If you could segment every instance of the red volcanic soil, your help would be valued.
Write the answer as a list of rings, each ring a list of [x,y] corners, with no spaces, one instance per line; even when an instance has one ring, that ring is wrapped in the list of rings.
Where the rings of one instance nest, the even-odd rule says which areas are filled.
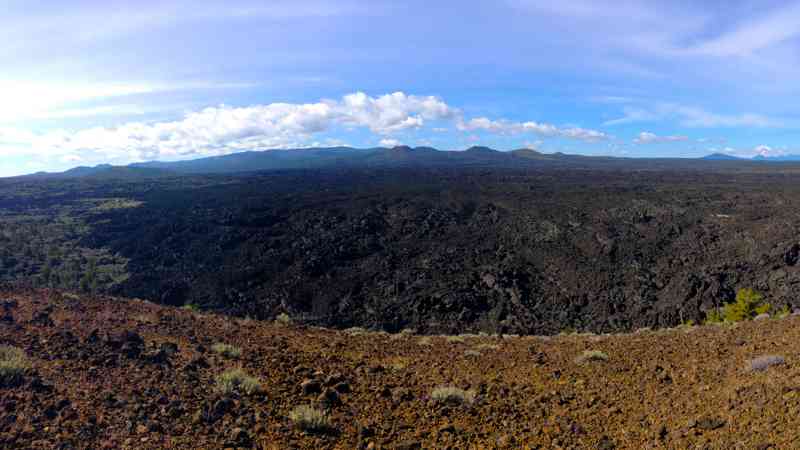
[[[734,449],[797,448],[800,444],[800,318],[771,319],[730,326],[710,326],[603,336],[577,335],[552,337],[478,336],[445,337],[339,331],[237,319],[116,298],[89,298],[45,290],[0,292],[0,344],[21,348],[31,362],[21,381],[0,386],[0,448],[185,449],[250,448],[277,449],[411,449],[576,448],[599,449]],[[239,368],[259,380],[261,390],[250,395],[238,388],[227,394],[219,393],[217,379],[225,370]],[[289,417],[294,407],[308,404],[328,415],[329,428],[316,432],[302,431]],[[475,395],[471,403],[436,401],[430,394],[438,386],[455,386]],[[767,355],[782,356],[784,363],[753,371],[749,361]],[[226,343],[242,349],[239,357],[229,359],[211,350],[216,343]],[[580,360],[584,351],[604,352],[593,360]]]

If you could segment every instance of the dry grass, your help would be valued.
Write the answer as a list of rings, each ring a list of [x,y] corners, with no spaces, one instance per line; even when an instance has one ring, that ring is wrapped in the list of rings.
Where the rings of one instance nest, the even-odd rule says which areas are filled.
[[[476,346],[476,349],[479,350],[495,351],[501,349],[500,345],[495,344],[491,344],[483,343],[485,344],[480,344]]]
[[[331,424],[329,419],[325,413],[308,405],[302,405],[294,408],[289,415],[290,420],[299,428],[302,430],[312,432],[322,432],[331,429]]]
[[[217,388],[219,392],[228,395],[235,392],[251,395],[261,391],[261,386],[258,379],[249,375],[241,369],[233,369],[222,373],[217,379]]]
[[[605,362],[609,360],[609,356],[605,353],[601,351],[591,350],[586,350],[580,355],[574,361],[579,364],[583,364],[591,362]]]
[[[474,391],[468,391],[452,386],[441,386],[433,389],[430,396],[432,400],[441,403],[460,405],[470,405],[474,403],[475,399],[475,395]]]
[[[243,351],[238,347],[229,344],[223,343],[215,343],[211,348],[212,351],[226,358],[231,359],[235,359],[240,357]]]
[[[10,346],[0,346],[0,386],[6,386],[15,385],[21,382],[25,371],[31,366],[24,352],[18,348]]]
[[[424,336],[417,341],[417,344],[421,346],[432,346],[433,344],[433,339],[429,336]]]
[[[350,327],[352,328],[345,329],[344,332],[345,333],[351,336],[356,336],[365,335],[369,333],[369,331],[364,328],[360,327]]]

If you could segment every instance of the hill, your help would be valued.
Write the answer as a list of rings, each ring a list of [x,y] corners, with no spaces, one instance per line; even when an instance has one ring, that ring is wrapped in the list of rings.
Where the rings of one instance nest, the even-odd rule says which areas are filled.
[[[175,173],[167,169],[152,167],[126,166],[114,166],[107,164],[103,164],[92,167],[86,166],[81,166],[62,172],[53,173],[41,172],[25,176],[14,178],[37,179],[41,180],[54,179],[74,179],[83,178],[106,179],[118,179],[123,180],[142,179],[175,175]]]
[[[681,158],[629,158],[602,156],[589,156],[554,153],[548,154],[529,149],[519,149],[506,152],[477,146],[461,151],[440,150],[430,147],[418,147],[399,146],[392,148],[377,148],[361,149],[342,147],[252,151],[189,160],[169,162],[155,161],[130,164],[124,167],[105,165],[90,167],[77,167],[61,173],[39,173],[27,176],[31,178],[65,178],[98,177],[142,178],[181,174],[232,174],[265,171],[334,169],[447,168],[458,168],[481,167],[494,169],[511,168],[601,168],[647,170],[677,169],[682,170],[696,170],[700,162],[700,168],[714,170],[717,164],[735,161],[745,166],[753,161],[722,154],[713,154],[699,159]],[[784,161],[794,161],[789,156]]]
[[[738,161],[744,159],[729,154],[721,153],[714,153],[703,157],[702,159],[706,160],[719,161]]]
[[[629,449],[649,448],[793,448],[800,420],[797,381],[800,352],[800,318],[773,319],[730,326],[687,327],[622,335],[508,336],[419,336],[410,331],[393,335],[357,329],[338,331],[225,317],[119,298],[85,297],[48,290],[2,290],[0,296],[0,342],[4,343],[0,356],[19,353],[8,367],[26,367],[20,376],[0,379],[0,448],[196,449],[201,448],[325,449],[520,448]],[[292,411],[308,404],[325,418],[325,427],[303,431]],[[237,369],[252,380],[247,388],[222,382],[224,373]]]

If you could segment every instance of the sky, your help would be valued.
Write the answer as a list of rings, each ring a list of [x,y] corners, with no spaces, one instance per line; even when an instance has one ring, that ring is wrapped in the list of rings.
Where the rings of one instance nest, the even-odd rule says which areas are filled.
[[[252,150],[346,145],[365,148],[403,144],[457,150],[480,144],[502,150],[526,147],[548,152],[637,157],[696,157],[719,151],[744,157],[800,153],[800,2],[771,1],[507,0],[310,0],[74,1],[0,0],[0,176],[61,170],[80,165],[188,159]]]

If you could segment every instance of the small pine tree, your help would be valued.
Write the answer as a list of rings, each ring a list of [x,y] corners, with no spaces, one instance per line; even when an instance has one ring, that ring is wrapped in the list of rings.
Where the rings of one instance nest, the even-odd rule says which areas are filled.
[[[737,322],[748,320],[752,320],[756,315],[767,313],[771,310],[771,304],[763,302],[763,296],[754,290],[749,288],[739,289],[737,293],[735,302],[724,305],[721,312],[714,310],[707,316],[707,321],[714,322],[714,321]]]
[[[763,296],[754,290],[749,288],[738,290],[736,298],[736,302],[725,306],[724,311],[725,317],[730,321],[736,321],[749,320],[760,314],[770,311],[770,305],[763,302]]]
[[[706,313],[706,317],[704,323],[705,324],[715,324],[724,322],[724,318],[722,314],[719,309],[715,308],[715,309],[711,310]]]

